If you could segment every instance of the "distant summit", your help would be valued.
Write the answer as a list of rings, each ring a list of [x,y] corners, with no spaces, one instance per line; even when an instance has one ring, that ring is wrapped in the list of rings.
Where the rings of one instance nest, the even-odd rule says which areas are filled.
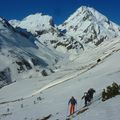
[[[51,49],[55,49],[54,48],[61,52],[61,51],[64,53],[71,51],[71,50],[78,53],[82,50],[90,47],[94,48],[94,47],[99,45],[105,41],[105,40],[109,40],[116,37],[120,36],[120,26],[119,26],[111,21],[105,16],[93,8],[84,6],[81,6],[80,8],[76,10],[76,12],[71,15],[64,23],[58,26],[55,25],[52,17],[47,15],[41,14],[43,13],[38,13],[31,15],[28,16],[21,21],[17,20],[11,20],[9,21],[11,25],[12,25],[15,27],[19,27],[23,29],[25,29],[29,32],[30,32],[41,42],[47,46]]]
[[[106,17],[97,11],[93,8],[88,7],[84,6],[82,6],[66,20],[63,24],[59,26],[60,29],[68,31],[65,33],[72,36],[77,40],[82,42],[82,44],[88,44],[93,46],[94,45],[96,46],[103,42],[104,40],[108,40],[115,37],[120,36],[120,27],[114,23],[112,22]]]
[[[55,49],[60,52],[65,53],[70,53],[68,52],[72,53],[70,51],[79,53],[77,52],[81,51],[81,47],[83,50],[83,47],[81,43],[77,41],[71,36],[65,34],[65,33],[58,29],[59,28],[55,25],[52,17],[47,15],[43,15],[42,13],[38,13],[36,14],[30,15],[25,18],[21,21],[15,20],[10,20],[9,23],[14,26],[14,27],[18,29],[19,28],[21,28],[27,31],[27,32],[31,32],[36,38],[46,46],[51,49],[55,50]]]
[[[17,27],[25,28],[26,30],[26,27],[28,31],[34,33],[40,30],[51,29],[49,28],[54,27],[53,17],[52,19],[52,17],[47,15],[43,15],[42,13],[35,13],[37,14],[30,15],[25,18],[21,21],[17,20],[13,20],[9,21],[14,27],[18,26]]]

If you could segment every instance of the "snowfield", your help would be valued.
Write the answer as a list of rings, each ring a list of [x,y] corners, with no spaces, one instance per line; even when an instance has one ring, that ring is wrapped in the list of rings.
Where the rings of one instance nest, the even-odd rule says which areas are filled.
[[[117,40],[113,40],[110,45],[106,44],[106,50],[105,48],[102,44],[101,47],[96,49],[93,53],[98,53],[100,54],[93,54],[93,56],[92,56],[91,52],[86,52],[85,56],[81,55],[71,63],[68,63],[65,68],[65,66],[55,73],[47,77],[39,78],[34,78],[23,80],[20,81],[5,87],[0,90],[0,107],[1,119],[4,120],[25,120],[23,119],[32,120],[36,120],[37,118],[41,119],[46,116],[52,114],[52,117],[50,117],[50,120],[54,120],[58,119],[61,120],[65,120],[67,115],[68,115],[68,101],[71,96],[73,96],[77,99],[78,103],[77,109],[79,109],[84,106],[84,101],[81,101],[81,98],[84,92],[88,90],[88,89],[92,87],[96,90],[96,92],[93,104],[90,107],[86,112],[81,114],[81,115],[74,118],[76,120],[79,118],[79,120],[85,119],[100,120],[102,118],[106,120],[113,119],[117,120],[120,118],[120,114],[117,114],[120,108],[119,103],[119,95],[114,98],[105,102],[100,102],[102,101],[98,99],[100,96],[103,88],[104,88],[109,85],[111,85],[112,82],[116,82],[120,84],[120,66],[119,61],[120,57],[120,53],[119,49],[120,43],[118,42],[119,38]],[[103,58],[100,63],[96,63],[98,58]],[[81,62],[86,61],[88,55],[91,59],[83,64],[84,63]],[[100,51],[99,50],[103,48],[102,47],[104,48],[101,54],[99,53]],[[38,97],[41,97],[41,100],[37,100]],[[83,61],[78,61],[82,57]],[[7,112],[7,108],[10,108],[9,112]],[[107,45],[109,46],[109,50],[108,51]],[[113,106],[117,106],[117,108],[117,110],[113,108],[116,108],[116,107]],[[23,104],[23,108],[21,108],[22,103]],[[95,64],[95,66],[92,63],[92,67],[91,62]],[[8,114],[6,113],[12,113],[10,114],[6,115]]]

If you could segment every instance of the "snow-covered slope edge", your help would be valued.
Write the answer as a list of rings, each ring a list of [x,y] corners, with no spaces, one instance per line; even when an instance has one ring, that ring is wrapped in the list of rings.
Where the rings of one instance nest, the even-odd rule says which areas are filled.
[[[119,102],[120,96],[116,96],[116,97],[104,102],[98,101],[90,106],[89,110],[82,114],[80,114],[79,119],[82,120],[88,120],[89,117],[89,120],[99,120],[104,119],[104,120],[108,119],[111,120],[109,119],[114,120],[112,119],[117,120],[119,120],[120,118],[119,112],[120,110],[120,104]],[[77,118],[76,118],[72,120],[77,120]]]

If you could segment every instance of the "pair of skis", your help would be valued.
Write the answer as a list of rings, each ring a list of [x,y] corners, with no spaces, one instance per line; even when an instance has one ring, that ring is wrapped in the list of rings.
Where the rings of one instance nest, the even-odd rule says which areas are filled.
[[[82,107],[81,109],[77,110],[72,114],[67,116],[66,120],[70,120],[80,114],[84,112],[89,109],[89,106],[95,102],[100,100],[101,99],[101,95],[97,96],[98,97],[94,100],[91,101],[93,102],[91,102],[86,106]]]
[[[87,106],[82,108],[78,110],[77,110],[72,114],[67,116],[66,120],[70,120],[80,114],[84,112],[89,109]]]

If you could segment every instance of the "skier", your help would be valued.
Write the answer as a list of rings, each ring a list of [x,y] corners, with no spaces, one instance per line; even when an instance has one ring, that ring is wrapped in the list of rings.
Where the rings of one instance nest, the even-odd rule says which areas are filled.
[[[93,98],[93,95],[96,91],[92,88],[91,87],[88,91],[89,96],[90,98],[90,102]]]
[[[85,100],[85,106],[83,107],[86,107],[88,105],[87,102],[90,102],[90,97],[88,93],[89,92],[85,92],[83,97],[81,98]]]
[[[69,101],[68,106],[70,103],[70,115],[72,115],[75,111],[75,106],[77,103],[76,99],[72,96],[70,100]]]
[[[113,82],[112,85],[112,91],[113,97],[119,94],[119,85],[117,83]]]
[[[106,89],[103,89],[102,94],[102,101],[105,101],[107,98],[107,94],[105,90]]]

